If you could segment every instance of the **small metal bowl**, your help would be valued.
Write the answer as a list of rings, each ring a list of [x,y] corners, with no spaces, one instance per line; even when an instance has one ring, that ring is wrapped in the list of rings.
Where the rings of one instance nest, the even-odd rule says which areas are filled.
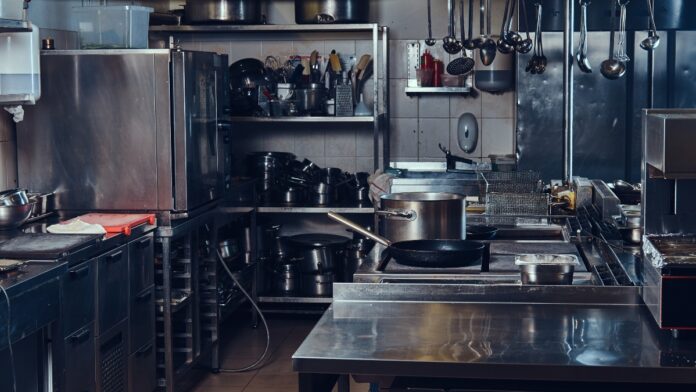
[[[0,192],[0,205],[7,206],[25,205],[29,203],[29,199],[26,191],[22,189],[11,189]]]
[[[522,285],[572,285],[575,266],[579,264],[577,257],[573,255],[543,254],[528,254],[516,256],[516,264],[520,269]]]
[[[28,204],[22,205],[4,205],[0,206],[0,230],[14,229],[24,224],[31,215],[35,206],[35,202],[29,202]]]

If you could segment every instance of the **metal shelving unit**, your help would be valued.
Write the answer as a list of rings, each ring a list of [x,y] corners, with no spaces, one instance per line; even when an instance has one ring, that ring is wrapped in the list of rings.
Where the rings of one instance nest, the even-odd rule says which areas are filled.
[[[310,213],[311,214],[324,214],[331,211],[339,213],[350,214],[370,214],[374,213],[374,207],[300,207],[278,206],[261,207],[256,208],[258,213],[281,213],[304,214]]]
[[[151,26],[149,30],[152,38],[159,38],[163,44],[175,44],[178,36],[183,35],[189,40],[197,34],[207,35],[212,34],[228,34],[228,35],[261,33],[270,37],[290,33],[307,34],[338,33],[371,35],[373,60],[375,65],[374,69],[373,80],[388,80],[389,45],[388,28],[374,23],[364,23],[360,24],[338,24],[274,25],[270,24],[260,25],[178,25]],[[228,118],[232,124],[245,123],[251,124],[262,123],[317,123],[372,124],[374,138],[373,147],[374,167],[376,171],[380,166],[380,156],[383,156],[382,166],[387,167],[389,163],[389,117],[388,113],[389,103],[389,83],[374,83],[374,93],[373,116],[337,117],[246,117]],[[380,137],[382,142],[383,150],[380,155]]]
[[[366,23],[360,24],[291,24],[287,25],[277,24],[253,25],[174,25],[150,26],[150,32],[184,33],[252,33],[267,32],[271,33],[284,32],[297,32],[301,33],[314,32],[368,32],[380,27],[376,24]]]
[[[315,117],[307,116],[301,116],[293,117],[289,116],[273,117],[263,117],[245,116],[235,117],[233,116],[228,118],[228,121],[234,124],[237,123],[332,123],[336,122],[347,123],[372,123],[376,120],[374,116],[350,116],[346,117],[338,116],[319,116]]]
[[[304,304],[330,304],[334,301],[332,297],[306,297],[284,296],[258,296],[258,303],[281,303]]]

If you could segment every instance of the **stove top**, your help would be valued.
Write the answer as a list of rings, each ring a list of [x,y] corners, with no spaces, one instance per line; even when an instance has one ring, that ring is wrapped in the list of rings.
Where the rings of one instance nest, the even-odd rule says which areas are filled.
[[[354,281],[359,282],[404,283],[428,283],[499,284],[521,284],[519,267],[515,263],[515,256],[521,254],[567,254],[576,256],[579,260],[583,260],[575,244],[556,241],[505,241],[493,240],[488,242],[487,252],[481,262],[452,268],[433,268],[415,267],[401,264],[393,258],[376,260],[368,267],[359,269],[354,276]],[[588,270],[585,264],[581,262],[575,269],[573,284],[590,284],[592,275]]]

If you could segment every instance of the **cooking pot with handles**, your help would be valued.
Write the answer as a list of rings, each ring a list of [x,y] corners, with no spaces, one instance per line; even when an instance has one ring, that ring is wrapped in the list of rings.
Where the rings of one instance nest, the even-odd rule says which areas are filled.
[[[345,23],[363,23],[368,22],[369,16],[369,0],[295,0],[295,19],[297,24],[308,24]]]
[[[383,236],[394,242],[425,239],[466,239],[465,196],[459,194],[440,192],[406,192],[381,195],[380,210],[376,211],[380,222],[380,231]]]

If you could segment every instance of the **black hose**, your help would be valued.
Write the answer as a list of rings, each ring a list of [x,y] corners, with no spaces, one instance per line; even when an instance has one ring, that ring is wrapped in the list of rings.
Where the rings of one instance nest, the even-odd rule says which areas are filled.
[[[218,370],[223,373],[236,373],[243,372],[255,369],[264,365],[270,348],[270,331],[266,320],[262,312],[251,296],[243,287],[241,283],[236,279],[224,260],[218,249],[216,249],[216,253],[223,267],[229,276],[237,286],[245,297],[248,299],[254,309],[259,315],[266,331],[266,344],[263,353],[255,360],[250,364],[241,368],[229,369],[222,368]]]

